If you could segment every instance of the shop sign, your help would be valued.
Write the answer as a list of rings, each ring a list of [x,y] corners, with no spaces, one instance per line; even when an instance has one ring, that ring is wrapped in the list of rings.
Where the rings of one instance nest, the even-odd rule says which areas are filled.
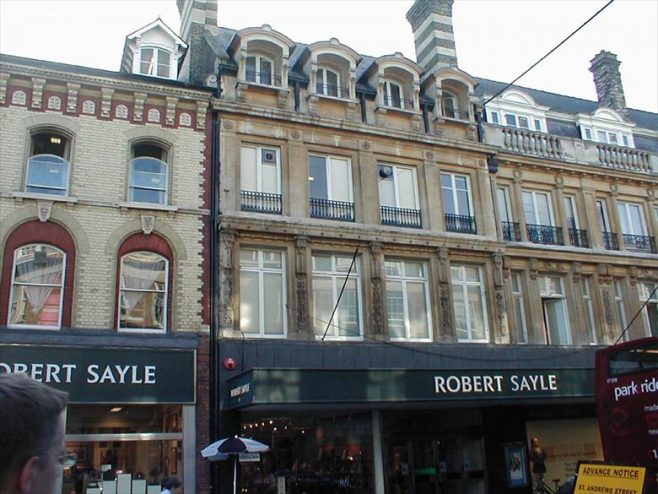
[[[69,393],[70,403],[195,403],[195,350],[170,349],[164,350],[125,348],[77,348],[17,345],[0,345],[0,373],[23,373],[36,380]]]
[[[642,494],[645,475],[645,468],[634,466],[624,466],[600,463],[588,463],[580,462],[578,470],[578,474],[574,490],[574,494],[598,493],[603,494]]]
[[[259,462],[260,460],[260,453],[240,453],[239,456],[239,460],[241,463],[244,462]]]
[[[391,402],[464,400],[593,397],[594,385],[594,369],[516,370],[407,370],[403,369],[371,370],[266,369],[254,369],[228,381],[228,402],[230,409],[256,404],[308,403]]]

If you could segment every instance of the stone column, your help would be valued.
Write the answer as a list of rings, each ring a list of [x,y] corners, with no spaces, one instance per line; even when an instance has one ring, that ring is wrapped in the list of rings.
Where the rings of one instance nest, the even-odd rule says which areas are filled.
[[[219,335],[222,336],[226,333],[230,333],[239,330],[239,324],[236,324],[235,318],[235,314],[239,312],[239,297],[234,292],[234,276],[239,276],[239,255],[234,257],[235,243],[237,234],[235,230],[227,229],[223,229],[220,233],[220,266],[211,266],[210,269],[219,269],[219,302],[218,306],[219,316],[217,319],[219,322]]]
[[[440,320],[439,333],[437,336],[437,341],[453,342],[457,341],[454,312],[454,308],[452,300],[449,253],[447,248],[439,248],[436,253],[438,258],[439,270],[439,286]]]
[[[617,195],[618,197],[618,185],[614,183],[610,185],[611,190],[610,201],[609,200],[610,208],[608,212],[608,217],[610,224],[610,228],[612,232],[616,232],[620,251],[625,250],[625,245],[621,222],[619,215],[618,202]]]
[[[491,320],[494,322],[493,335],[493,342],[500,344],[509,343],[510,337],[508,314],[506,304],[503,270],[503,256],[499,253],[492,254],[493,263],[494,295],[495,302],[491,316]]]
[[[601,226],[599,221],[596,194],[595,189],[583,187],[581,190],[583,198],[585,223],[588,227],[588,235],[590,243],[590,247],[595,248],[603,248],[603,239],[601,230]]]
[[[424,157],[422,171],[427,196],[426,207],[421,213],[425,227],[435,231],[445,231],[443,216],[443,211],[440,192],[441,188],[440,179],[440,171],[434,159],[434,154],[430,151],[423,152]]]
[[[484,168],[478,167],[476,174],[479,196],[480,222],[477,226],[477,232],[491,238],[496,238],[496,220],[493,207],[494,198],[492,196],[492,192],[489,174],[485,163]]]
[[[370,250],[371,266],[371,281],[372,307],[371,320],[372,324],[371,333],[376,338],[385,339],[385,330],[387,326],[385,322],[385,311],[383,279],[383,266],[384,260],[382,252],[382,245],[378,242],[371,242],[369,246]]]
[[[302,141],[302,133],[295,129],[290,132],[288,142],[287,159],[282,160],[282,185],[284,189],[282,191],[283,196],[284,209],[291,217],[304,218],[309,216],[308,175],[307,153]]]
[[[523,207],[522,184],[522,172],[518,170],[513,171],[514,179],[511,189],[512,197],[511,205],[514,220],[518,222],[519,226],[521,241],[527,242],[528,240],[527,230],[525,217]]]
[[[599,324],[600,332],[599,334],[602,339],[599,343],[604,344],[613,344],[619,335],[617,333],[614,302],[614,291],[612,285],[613,280],[612,275],[612,266],[602,264],[598,266],[598,290],[602,305],[602,318],[599,318]]]
[[[220,169],[220,177],[221,189],[219,194],[221,211],[231,212],[240,210],[240,196],[241,188],[240,177],[241,145],[240,138],[236,135],[234,122],[230,120],[222,120],[222,130],[220,134],[220,161],[223,165]]]
[[[359,149],[357,157],[358,163],[355,165],[358,166],[362,186],[360,191],[360,202],[363,213],[363,223],[368,224],[377,225],[381,224],[379,205],[377,163],[371,148],[371,142],[363,140],[359,142]]]
[[[556,207],[554,208],[555,220],[555,226],[561,228],[563,236],[563,245],[570,245],[569,238],[569,226],[567,223],[564,208],[565,201],[564,198],[564,180],[562,176],[559,175],[555,177],[556,187]]]
[[[309,274],[308,269],[310,253],[309,240],[307,236],[300,235],[295,238],[295,286],[296,308],[296,331],[302,339],[303,337],[313,338],[313,332],[314,324],[309,324]]]

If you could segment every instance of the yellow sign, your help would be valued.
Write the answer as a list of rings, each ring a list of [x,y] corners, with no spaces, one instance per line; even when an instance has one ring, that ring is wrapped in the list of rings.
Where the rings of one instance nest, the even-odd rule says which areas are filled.
[[[613,465],[600,463],[580,463],[575,487],[574,494],[642,494],[645,474],[645,468],[643,467]]]

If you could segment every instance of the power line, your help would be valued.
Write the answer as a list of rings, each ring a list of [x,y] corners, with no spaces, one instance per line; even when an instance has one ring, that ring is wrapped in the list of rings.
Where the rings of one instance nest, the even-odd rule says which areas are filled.
[[[482,105],[485,106],[494,99],[501,95],[505,91],[550,55],[560,47],[567,41],[614,2],[616,0],[608,0],[610,1],[601,8],[575,30],[554,47],[531,66],[512,81],[505,86],[493,96],[486,100]]]

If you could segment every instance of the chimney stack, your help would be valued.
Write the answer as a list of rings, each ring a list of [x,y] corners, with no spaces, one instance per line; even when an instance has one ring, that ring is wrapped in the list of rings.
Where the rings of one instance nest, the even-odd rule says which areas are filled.
[[[217,27],[218,9],[218,0],[176,0],[181,22],[180,27],[180,37],[189,44],[194,35],[198,33],[200,27],[206,26]],[[197,25],[195,29],[194,25]]]
[[[590,70],[593,74],[599,106],[610,108],[620,113],[622,116],[627,117],[627,112],[624,92],[619,69],[620,62],[617,60],[617,56],[610,52],[602,50],[591,61]]]
[[[452,8],[454,0],[416,0],[405,16],[412,27],[416,51],[416,61],[428,74],[440,68],[448,66],[457,67],[457,56],[455,46],[452,22]]]

